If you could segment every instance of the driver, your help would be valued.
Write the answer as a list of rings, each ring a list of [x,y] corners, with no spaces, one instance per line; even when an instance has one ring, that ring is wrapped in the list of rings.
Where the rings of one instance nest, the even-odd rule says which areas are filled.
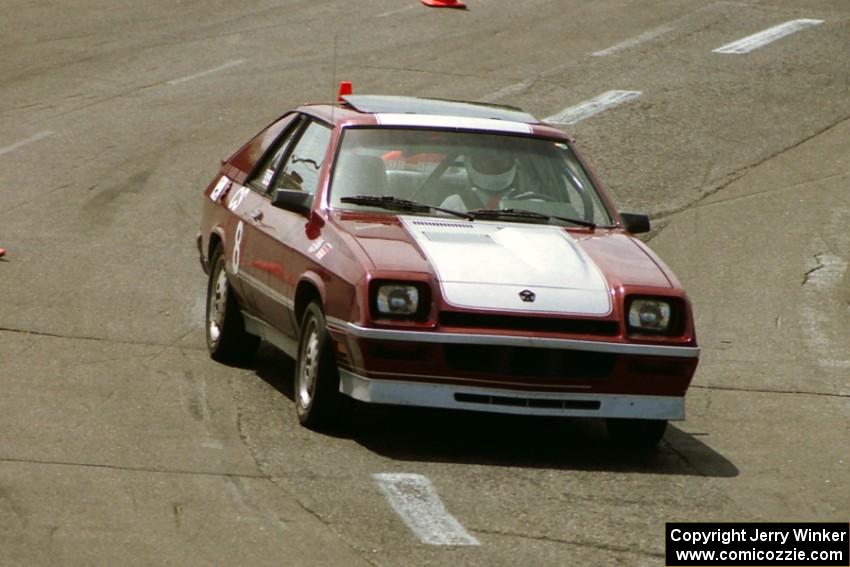
[[[517,163],[512,153],[499,149],[474,150],[465,156],[465,167],[470,185],[470,192],[474,197],[475,204],[467,202],[458,194],[451,195],[442,202],[441,207],[462,211],[476,208],[499,209],[502,199],[514,194],[515,190],[514,184],[517,170]]]

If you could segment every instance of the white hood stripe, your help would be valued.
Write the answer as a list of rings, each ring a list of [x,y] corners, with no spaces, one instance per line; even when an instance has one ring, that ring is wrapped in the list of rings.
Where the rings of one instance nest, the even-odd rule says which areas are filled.
[[[612,307],[608,284],[599,268],[575,240],[562,227],[479,221],[474,223],[442,222],[423,222],[422,217],[401,217],[402,224],[427,256],[438,277],[443,295],[447,302],[458,307],[600,316],[610,314]]]

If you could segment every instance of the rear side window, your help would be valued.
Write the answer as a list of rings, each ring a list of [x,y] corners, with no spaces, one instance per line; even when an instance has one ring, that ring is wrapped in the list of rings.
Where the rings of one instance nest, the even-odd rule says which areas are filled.
[[[272,124],[235,152],[227,161],[238,171],[249,173],[255,171],[259,162],[263,161],[268,154],[269,148],[278,143],[282,133],[299,117],[298,113],[289,113]]]
[[[274,180],[274,189],[298,190],[314,194],[318,188],[319,174],[323,165],[331,138],[331,129],[319,123],[311,122],[304,131],[287,157],[282,169]]]
[[[285,132],[277,142],[274,150],[268,153],[263,162],[257,169],[253,178],[249,181],[249,185],[253,188],[264,193],[268,192],[269,187],[272,181],[275,172],[280,164],[283,157],[286,153],[299,128],[301,121],[296,119]]]

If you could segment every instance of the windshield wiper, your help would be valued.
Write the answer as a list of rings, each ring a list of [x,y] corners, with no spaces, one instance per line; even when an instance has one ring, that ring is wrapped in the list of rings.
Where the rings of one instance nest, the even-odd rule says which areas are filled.
[[[589,221],[539,213],[521,209],[509,208],[496,210],[492,209],[476,209],[467,212],[475,219],[511,218],[520,219],[550,220],[555,219],[577,225],[595,229],[597,225]]]
[[[467,220],[474,220],[473,215],[452,209],[444,208],[414,201],[399,198],[392,196],[357,195],[343,197],[339,200],[344,203],[372,206],[383,208],[414,212],[422,212],[437,211],[442,212],[463,218]]]

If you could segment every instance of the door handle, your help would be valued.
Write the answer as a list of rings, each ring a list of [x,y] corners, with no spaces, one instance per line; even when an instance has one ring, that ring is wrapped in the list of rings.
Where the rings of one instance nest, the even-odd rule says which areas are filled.
[[[259,209],[255,209],[248,212],[247,215],[248,219],[254,223],[258,223],[262,220],[263,216],[263,211]]]

